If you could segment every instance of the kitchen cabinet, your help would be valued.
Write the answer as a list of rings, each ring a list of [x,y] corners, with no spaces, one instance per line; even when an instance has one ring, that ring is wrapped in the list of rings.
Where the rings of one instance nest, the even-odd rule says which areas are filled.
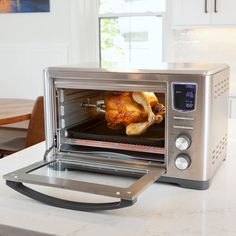
[[[229,25],[236,24],[236,14],[235,16],[236,1],[234,0],[214,0],[215,4],[214,5],[214,9],[212,19],[212,24],[217,25]]]
[[[236,20],[235,13],[236,1],[234,0],[172,0],[172,23],[173,27],[184,26],[203,26],[236,25]]]

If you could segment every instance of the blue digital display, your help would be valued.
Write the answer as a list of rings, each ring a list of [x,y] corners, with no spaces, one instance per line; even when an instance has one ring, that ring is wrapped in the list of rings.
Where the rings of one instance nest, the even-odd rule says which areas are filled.
[[[195,110],[196,92],[196,84],[173,84],[173,101],[174,109],[182,111],[190,111]]]

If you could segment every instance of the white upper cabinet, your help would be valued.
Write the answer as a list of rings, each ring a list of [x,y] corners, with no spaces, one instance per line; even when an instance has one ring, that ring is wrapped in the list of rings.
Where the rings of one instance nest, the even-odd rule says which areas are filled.
[[[236,0],[172,0],[172,23],[174,27],[183,26],[199,26],[222,25],[232,25],[236,24],[236,16],[235,12],[236,4]]]
[[[210,6],[210,2],[206,0],[173,0],[172,3],[173,25],[179,26],[186,25],[205,25],[210,24],[211,19],[211,15],[209,11]]]
[[[234,0],[214,0],[214,6],[212,18],[212,24],[221,25],[231,25],[236,24],[236,14],[235,10],[236,6],[236,1]]]

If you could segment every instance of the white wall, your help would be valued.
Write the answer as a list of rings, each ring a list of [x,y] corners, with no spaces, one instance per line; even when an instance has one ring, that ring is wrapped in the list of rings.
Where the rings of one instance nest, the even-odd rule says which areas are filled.
[[[178,30],[174,31],[175,39],[175,60],[179,62],[197,62],[220,63],[225,63],[230,65],[231,69],[231,84],[236,84],[236,28],[208,28],[204,29]]]
[[[97,0],[50,0],[50,5],[51,9],[49,13],[18,13],[0,14],[0,97],[35,98],[39,95],[43,94],[43,87],[42,72],[44,67],[78,63],[90,61],[94,61],[97,57],[95,43],[85,39],[86,35],[94,38],[96,26],[93,21],[97,18],[93,13],[94,19],[82,12],[94,12],[89,10],[95,9]],[[92,24],[91,28],[88,24]]]
[[[232,118],[236,118],[236,28],[207,28],[203,29],[194,29],[178,30],[174,31],[174,60],[178,62],[191,62],[222,63],[227,63],[230,67],[230,87],[229,110],[229,116]]]

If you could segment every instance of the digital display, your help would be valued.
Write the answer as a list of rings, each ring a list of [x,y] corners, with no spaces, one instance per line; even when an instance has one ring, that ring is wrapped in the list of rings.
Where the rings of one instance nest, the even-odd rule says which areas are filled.
[[[196,84],[192,84],[188,83],[184,84],[183,83],[179,84],[173,84],[173,101],[174,109],[182,111],[191,111],[195,110],[196,92]]]

